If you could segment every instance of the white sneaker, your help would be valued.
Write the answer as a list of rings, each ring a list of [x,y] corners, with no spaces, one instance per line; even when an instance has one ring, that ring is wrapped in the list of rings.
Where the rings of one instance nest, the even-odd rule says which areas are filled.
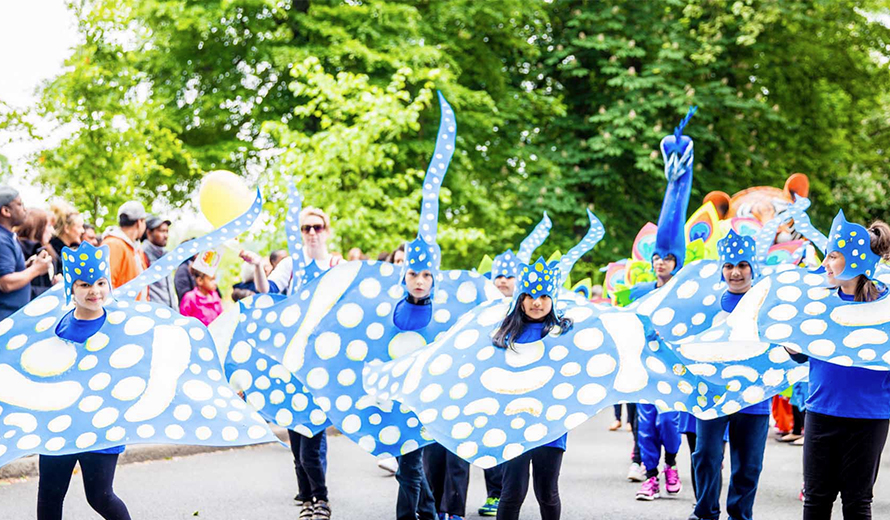
[[[394,476],[398,470],[398,463],[396,459],[391,457],[386,458],[378,459],[377,466],[381,469],[390,473]]]
[[[629,469],[627,476],[627,480],[634,482],[642,482],[646,480],[646,472],[644,466],[641,464],[636,463],[632,463]]]

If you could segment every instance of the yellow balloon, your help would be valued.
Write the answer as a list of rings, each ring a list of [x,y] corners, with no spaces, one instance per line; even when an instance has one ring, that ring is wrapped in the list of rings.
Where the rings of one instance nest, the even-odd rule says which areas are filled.
[[[204,177],[199,192],[199,206],[202,213],[213,226],[218,228],[240,216],[249,209],[255,198],[255,193],[245,185],[242,178],[229,171],[219,170],[207,173]]]

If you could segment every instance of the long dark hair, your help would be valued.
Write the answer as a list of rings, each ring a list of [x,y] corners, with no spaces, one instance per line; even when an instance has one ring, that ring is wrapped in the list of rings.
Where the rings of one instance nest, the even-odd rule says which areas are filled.
[[[890,254],[890,226],[882,221],[875,221],[868,229],[870,237],[870,245],[873,252],[886,260]],[[880,291],[874,282],[863,275],[858,276],[857,286],[854,295],[854,301],[861,302],[870,302],[876,300],[880,297]]]
[[[522,308],[522,305],[525,299],[530,297],[528,294],[524,293],[519,296],[518,302],[512,311],[505,317],[500,327],[495,334],[493,338],[493,344],[500,348],[512,348],[515,339],[521,334],[525,324],[531,321],[525,314]],[[556,306],[554,302],[551,311],[544,319],[544,327],[542,331],[542,337],[546,336],[554,326],[558,326],[561,334],[570,330],[574,322],[569,318],[556,315]]]

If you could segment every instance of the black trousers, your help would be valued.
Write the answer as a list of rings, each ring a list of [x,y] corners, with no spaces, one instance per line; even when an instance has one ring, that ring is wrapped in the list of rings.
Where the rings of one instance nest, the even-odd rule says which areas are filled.
[[[426,478],[423,466],[423,452],[430,447],[427,446],[398,457],[399,466],[395,477],[399,485],[396,509],[396,520],[436,520],[437,514],[431,490]]]
[[[532,465],[532,474],[533,486],[540,510],[542,520],[559,520],[561,512],[561,504],[558,487],[558,480],[564,451],[558,448],[542,446],[524,453],[513,459],[502,464],[504,468],[502,493],[497,512],[497,520],[518,520],[522,504],[528,492],[529,480],[529,465]]]
[[[796,435],[800,435],[803,431],[805,422],[806,411],[792,405],[792,409],[793,423],[792,433]]]
[[[323,500],[328,501],[328,491],[326,485],[326,432],[323,431],[311,438],[307,437],[288,429],[290,445],[294,458],[295,469],[298,485],[298,494],[296,499],[300,501]]]
[[[688,432],[685,434],[689,448],[690,454],[691,455],[694,453],[696,448],[697,442],[697,434],[694,432]],[[695,475],[695,465],[690,455],[690,477],[692,483],[694,496],[693,498],[696,499],[697,497],[697,489]]]
[[[64,500],[70,484],[70,480],[76,463],[80,462],[86,498],[91,507],[106,520],[131,520],[125,504],[113,493],[113,483],[118,454],[81,453],[61,456],[39,455],[39,475],[37,509],[37,520],[61,520]]]
[[[633,424],[636,418],[636,403],[626,403],[622,406],[625,406],[627,411],[627,418],[625,422],[628,423]],[[613,404],[615,419],[621,421],[622,404]]]
[[[642,464],[642,458],[638,438],[638,423],[637,404],[633,403],[628,405],[628,413],[630,416],[630,422],[632,426],[633,441],[634,445],[632,455],[632,462],[639,464]]]
[[[503,468],[502,464],[494,467],[484,470],[485,481],[486,485],[487,495],[488,498],[500,498],[502,491]]]
[[[434,443],[425,447],[423,451],[423,463],[426,476],[433,494],[437,512],[449,515],[466,516],[466,503],[469,480],[469,463],[464,460],[437,443]]]
[[[830,520],[832,507],[839,492],[842,500],[843,519],[848,520],[867,520],[872,518],[871,511],[874,484],[879,470],[881,454],[887,439],[890,420],[874,419],[855,419],[830,416],[809,411],[806,415],[804,454],[804,520]]]

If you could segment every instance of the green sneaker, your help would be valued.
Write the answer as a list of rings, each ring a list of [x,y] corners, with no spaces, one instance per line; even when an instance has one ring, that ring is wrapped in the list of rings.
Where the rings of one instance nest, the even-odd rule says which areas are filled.
[[[492,517],[497,516],[497,511],[499,503],[500,498],[489,497],[486,501],[483,506],[478,509],[478,514],[481,516],[487,516]]]

